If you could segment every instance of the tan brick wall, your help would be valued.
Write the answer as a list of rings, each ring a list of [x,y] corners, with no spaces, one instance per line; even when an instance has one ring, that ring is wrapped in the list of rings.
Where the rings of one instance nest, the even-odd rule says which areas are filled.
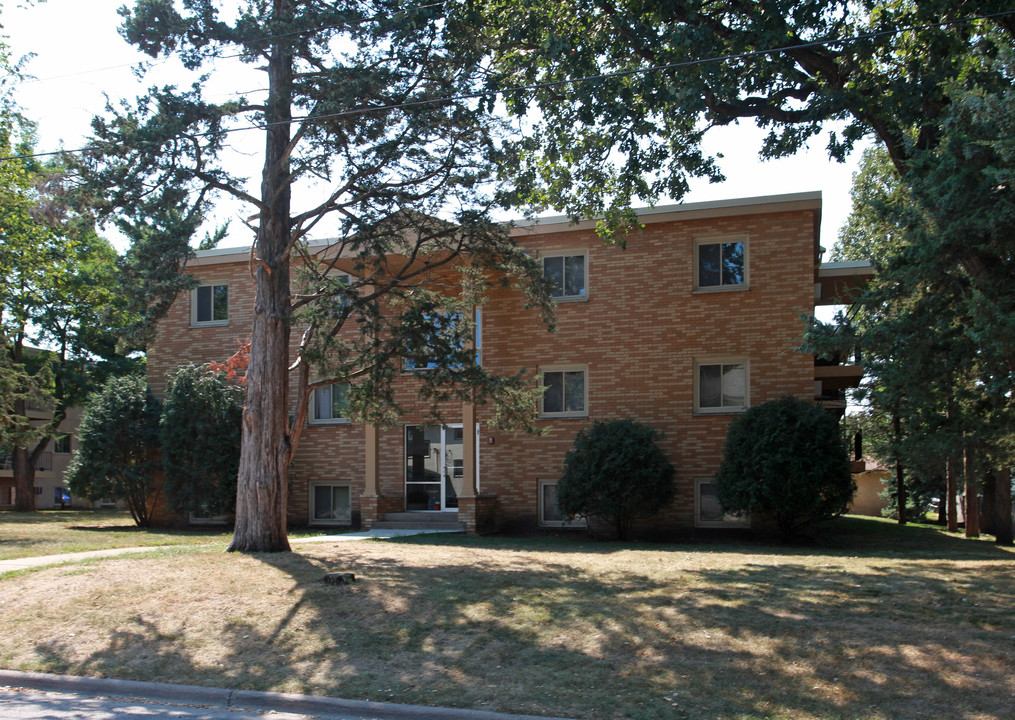
[[[499,514],[508,528],[537,523],[537,480],[559,478],[563,459],[577,432],[595,420],[632,418],[662,431],[661,445],[677,469],[677,498],[657,524],[685,527],[692,525],[694,478],[711,477],[717,468],[727,426],[734,415],[694,414],[694,362],[703,358],[746,358],[749,362],[749,403],[756,404],[788,394],[803,398],[813,398],[813,358],[795,351],[801,340],[802,315],[813,310],[815,219],[812,209],[652,224],[629,238],[626,249],[604,245],[592,231],[580,230],[523,236],[518,239],[531,253],[587,248],[587,301],[558,303],[558,330],[551,335],[511,291],[497,290],[483,312],[483,355],[486,365],[509,374],[523,367],[534,378],[540,365],[578,364],[588,367],[588,417],[542,421],[550,432],[542,438],[492,432],[480,407],[480,492],[495,494]],[[230,289],[230,321],[227,327],[190,327],[190,296],[180,297],[160,327],[159,341],[149,354],[149,378],[158,393],[165,371],[180,362],[222,360],[234,351],[236,339],[248,336],[253,290],[245,262],[194,267],[192,272],[205,280],[228,280]],[[290,521],[302,525],[309,516],[308,486],[315,481],[350,482],[355,517],[364,483],[364,429],[358,425],[310,425],[305,431],[290,482]],[[693,241],[697,238],[747,233],[748,239],[749,290],[693,293]],[[398,427],[381,430],[380,494],[400,499],[404,492],[404,426],[419,420],[407,416]],[[413,381],[407,375],[399,396],[411,402]],[[449,421],[462,417],[452,408]]]

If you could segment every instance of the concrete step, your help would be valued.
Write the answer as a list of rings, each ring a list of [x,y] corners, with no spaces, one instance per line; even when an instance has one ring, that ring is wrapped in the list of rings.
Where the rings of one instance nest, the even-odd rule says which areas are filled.
[[[466,528],[465,523],[454,521],[439,522],[435,521],[422,522],[385,520],[372,523],[372,529],[400,529],[423,530],[442,530],[458,532],[465,532]]]
[[[437,523],[458,522],[458,513],[449,511],[416,511],[414,512],[392,512],[384,514],[384,520],[387,521],[421,523]]]

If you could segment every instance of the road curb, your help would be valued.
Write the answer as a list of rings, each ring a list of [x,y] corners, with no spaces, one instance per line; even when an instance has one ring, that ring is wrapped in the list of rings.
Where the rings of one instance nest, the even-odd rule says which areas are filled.
[[[509,714],[488,711],[351,700],[312,695],[227,689],[103,678],[98,678],[0,670],[0,686],[7,686],[54,692],[70,692],[84,695],[141,698],[153,701],[184,705],[212,706],[305,714],[355,715],[374,720],[567,720],[544,716]]]

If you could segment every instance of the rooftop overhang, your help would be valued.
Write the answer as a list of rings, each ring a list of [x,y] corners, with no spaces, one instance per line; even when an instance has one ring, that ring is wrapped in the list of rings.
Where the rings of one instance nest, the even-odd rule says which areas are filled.
[[[875,272],[873,264],[869,261],[846,261],[838,262],[821,263],[816,271],[815,294],[815,306],[825,305],[850,304],[855,301]]]
[[[816,381],[820,381],[822,389],[837,391],[858,387],[864,375],[863,367],[857,363],[847,365],[815,365],[814,370],[814,377]]]

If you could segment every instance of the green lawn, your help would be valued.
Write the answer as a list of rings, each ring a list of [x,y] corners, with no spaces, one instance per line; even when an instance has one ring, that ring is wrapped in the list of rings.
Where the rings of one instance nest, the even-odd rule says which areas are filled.
[[[197,530],[178,530],[144,529],[135,526],[128,512],[121,510],[47,510],[34,513],[22,513],[0,510],[0,560],[125,547],[212,544],[225,545],[231,536],[229,532],[220,528]]]
[[[848,518],[832,523],[812,546],[794,547],[738,542],[669,544],[599,543],[580,538],[532,539],[451,536],[301,545],[293,554],[236,556],[217,551],[221,545],[60,566],[0,579],[0,665],[4,668],[297,692],[591,719],[915,719],[982,720],[1015,716],[1015,553],[981,540],[967,540],[926,526],[901,528],[879,520]],[[356,572],[355,585],[335,588],[320,581],[325,572]]]

